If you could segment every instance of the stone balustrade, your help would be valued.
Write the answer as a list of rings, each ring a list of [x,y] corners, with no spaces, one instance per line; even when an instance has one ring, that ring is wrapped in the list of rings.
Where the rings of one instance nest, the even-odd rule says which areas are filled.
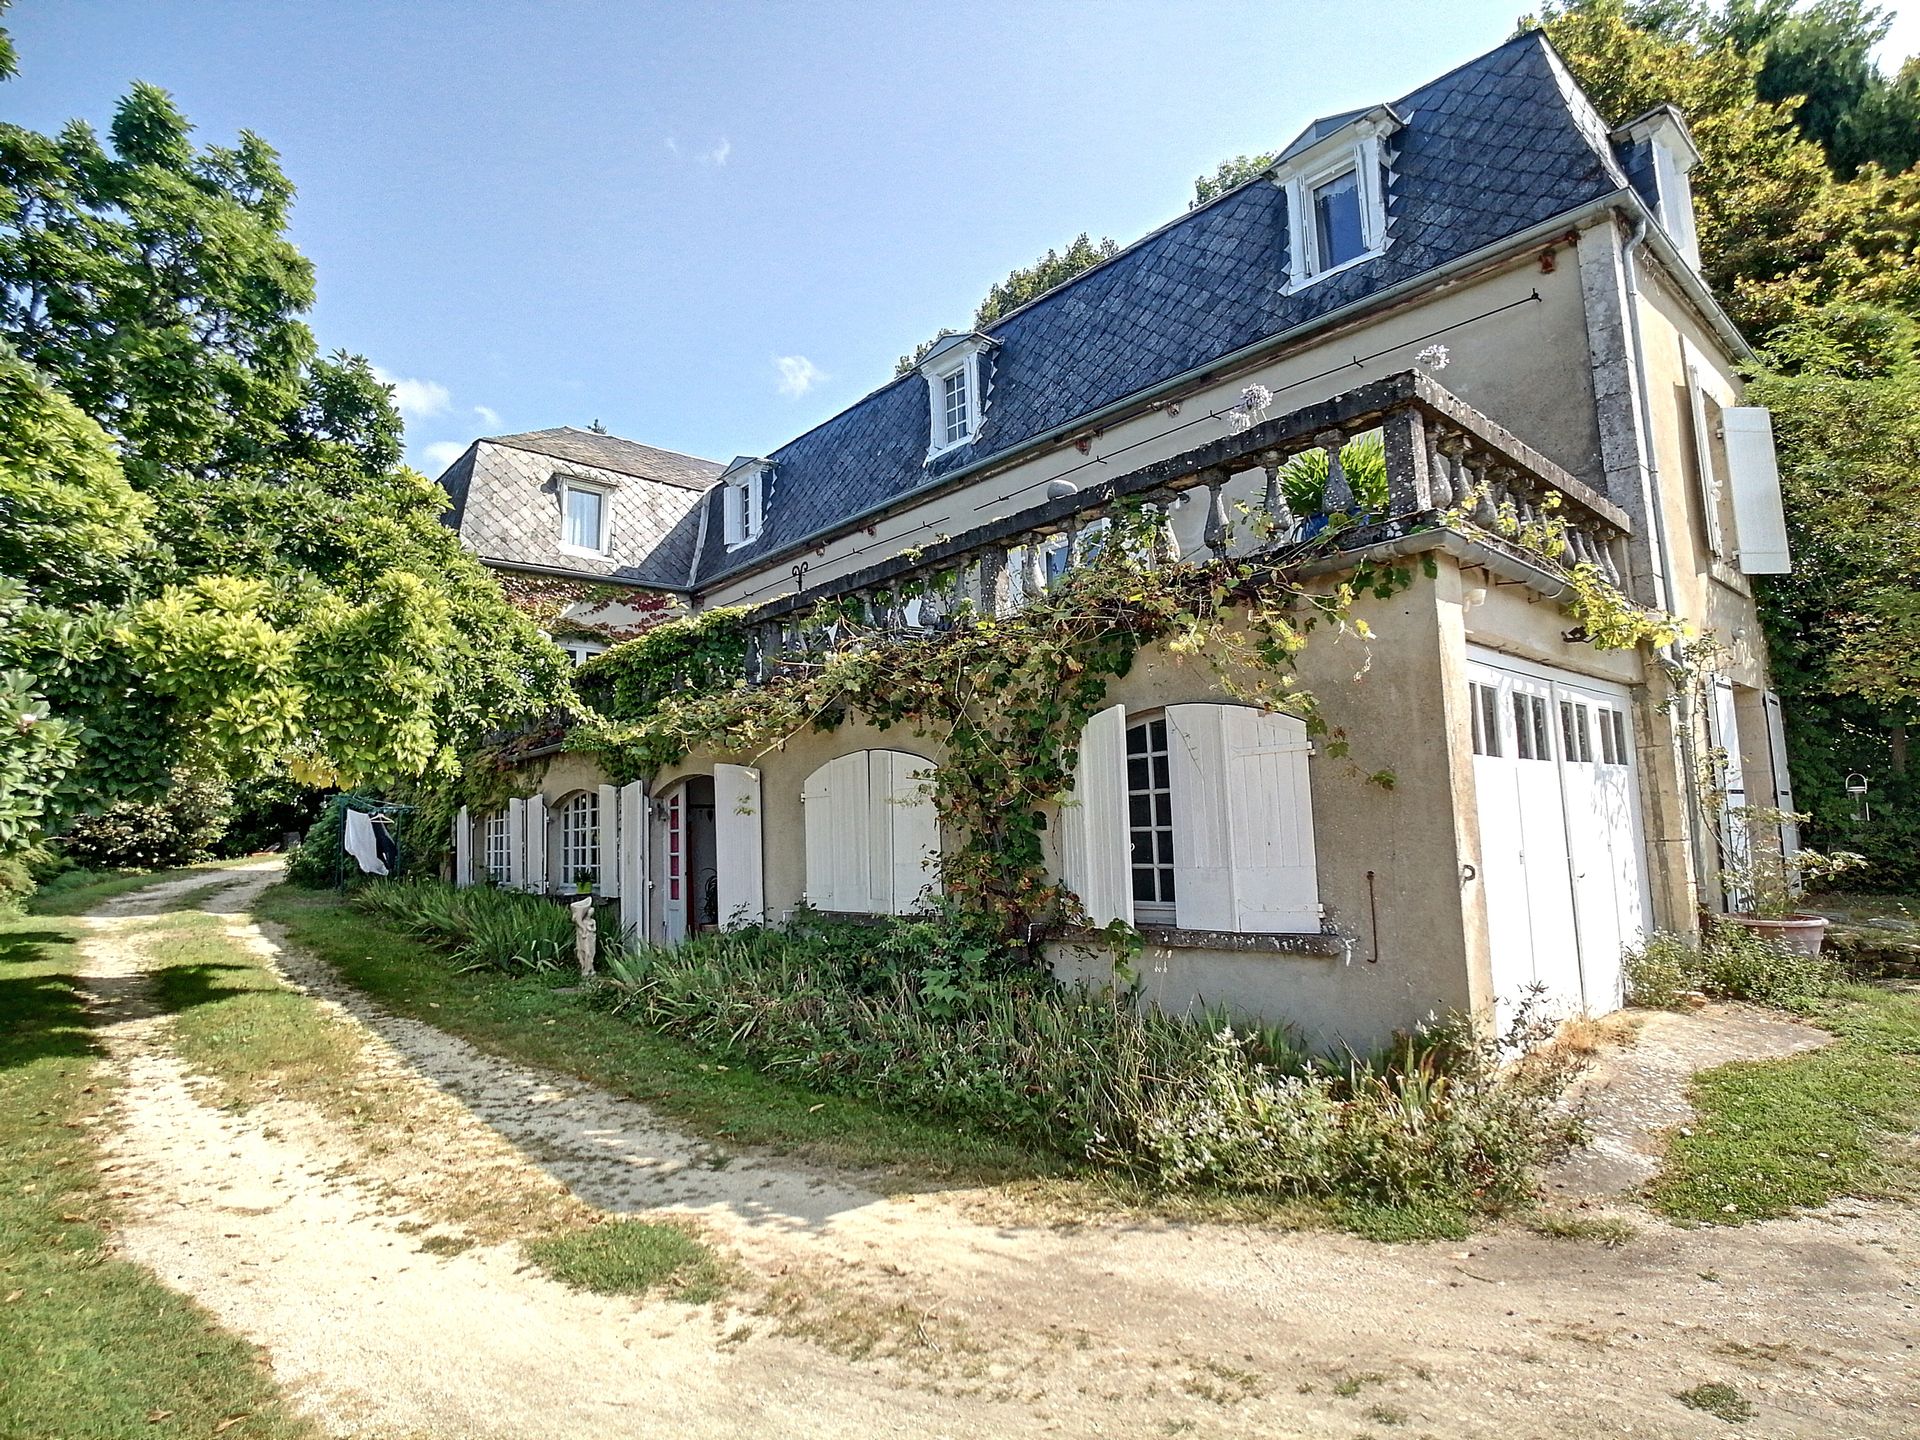
[[[1632,521],[1619,507],[1416,370],[1396,374],[1120,476],[1077,487],[1056,482],[1038,505],[757,607],[749,619],[748,678],[756,684],[791,668],[804,668],[840,644],[847,619],[867,630],[910,634],[1011,612],[1081,560],[1106,519],[1124,507],[1139,507],[1148,524],[1155,565],[1232,556],[1273,564],[1352,555],[1428,530],[1461,533],[1523,565],[1542,566],[1541,541],[1560,544],[1562,563],[1588,563],[1619,585]],[[1378,434],[1384,464],[1384,507],[1357,495],[1341,453],[1356,439]],[[1295,458],[1315,452],[1325,483],[1313,513],[1294,514],[1286,496]],[[1201,502],[1203,557],[1181,557],[1170,516],[1175,506]],[[1229,500],[1229,485],[1245,498]]]

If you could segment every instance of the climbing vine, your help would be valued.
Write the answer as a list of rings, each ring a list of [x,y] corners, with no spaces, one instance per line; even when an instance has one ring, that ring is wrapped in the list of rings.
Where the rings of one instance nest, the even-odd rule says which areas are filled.
[[[1365,593],[1388,598],[1412,581],[1408,566],[1360,560],[1342,577],[1311,589],[1292,577],[1300,562],[1332,547],[1328,534],[1275,558],[1167,565],[1156,560],[1159,522],[1135,512],[1115,518],[1090,558],[1009,616],[963,613],[950,628],[930,634],[888,633],[848,605],[816,613],[828,636],[822,650],[763,685],[678,686],[671,666],[647,682],[627,673],[629,645],[595,664],[628,677],[614,682],[608,713],[571,734],[567,748],[597,754],[618,781],[643,777],[700,749],[757,759],[808,728],[831,729],[856,712],[881,730],[905,725],[939,745],[943,757],[930,782],[931,798],[952,840],[940,859],[943,889],[964,916],[1012,934],[1035,922],[1082,918],[1076,897],[1050,878],[1043,854],[1044,812],[1071,788],[1081,730],[1144,646],[1160,641],[1168,654],[1205,662],[1230,696],[1302,719],[1337,755],[1345,751],[1295,671],[1310,632],[1324,626],[1365,639],[1370,632],[1352,610]],[[711,634],[654,632],[636,645],[656,647],[662,660],[707,653],[740,624],[738,615],[713,621]]]

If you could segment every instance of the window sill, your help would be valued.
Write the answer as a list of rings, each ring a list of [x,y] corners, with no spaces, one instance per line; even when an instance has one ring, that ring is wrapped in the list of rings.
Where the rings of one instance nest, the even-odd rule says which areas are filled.
[[[969,435],[965,439],[937,448],[930,448],[925,458],[924,464],[931,464],[936,461],[958,452],[973,444],[976,435]]]
[[[1348,949],[1348,941],[1340,935],[1324,932],[1304,933],[1251,933],[1188,929],[1175,926],[1148,924],[1137,927],[1148,948],[1209,950],[1257,954],[1284,954],[1331,958],[1343,956]],[[1105,932],[1080,929],[1060,929],[1047,938],[1069,943],[1106,943]]]
[[[1282,293],[1288,295],[1298,293],[1332,277],[1346,272],[1384,255],[1386,247],[1382,246],[1365,252],[1339,265],[1302,277],[1290,278]]]
[[[574,545],[567,542],[562,541],[557,543],[557,549],[562,553],[583,558],[606,559],[611,558],[608,549],[596,549]]]

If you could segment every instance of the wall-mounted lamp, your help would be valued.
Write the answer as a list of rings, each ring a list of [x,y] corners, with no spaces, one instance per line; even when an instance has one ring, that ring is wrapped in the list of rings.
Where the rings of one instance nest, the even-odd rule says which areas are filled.
[[[1472,587],[1465,591],[1463,597],[1463,608],[1471,609],[1485,603],[1488,593],[1485,587]]]
[[[1046,497],[1051,500],[1063,499],[1078,492],[1078,487],[1073,481],[1062,478],[1048,482],[1045,491]]]

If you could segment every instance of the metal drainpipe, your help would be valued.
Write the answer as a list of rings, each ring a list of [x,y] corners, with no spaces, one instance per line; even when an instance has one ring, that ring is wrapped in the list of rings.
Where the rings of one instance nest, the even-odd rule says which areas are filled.
[[[1636,387],[1644,447],[1642,471],[1643,505],[1653,530],[1656,602],[1660,609],[1673,613],[1672,581],[1673,567],[1670,539],[1660,501],[1659,470],[1642,333],[1638,314],[1639,294],[1635,253],[1646,241],[1650,220],[1643,214],[1637,218],[1623,248],[1629,333],[1637,381]],[[1675,641],[1661,647],[1659,654],[1674,684],[1676,726],[1683,768],[1690,847],[1690,871],[1699,901],[1706,895],[1704,824],[1697,788],[1697,754],[1694,742],[1695,708],[1691,686],[1685,683],[1685,669]]]

